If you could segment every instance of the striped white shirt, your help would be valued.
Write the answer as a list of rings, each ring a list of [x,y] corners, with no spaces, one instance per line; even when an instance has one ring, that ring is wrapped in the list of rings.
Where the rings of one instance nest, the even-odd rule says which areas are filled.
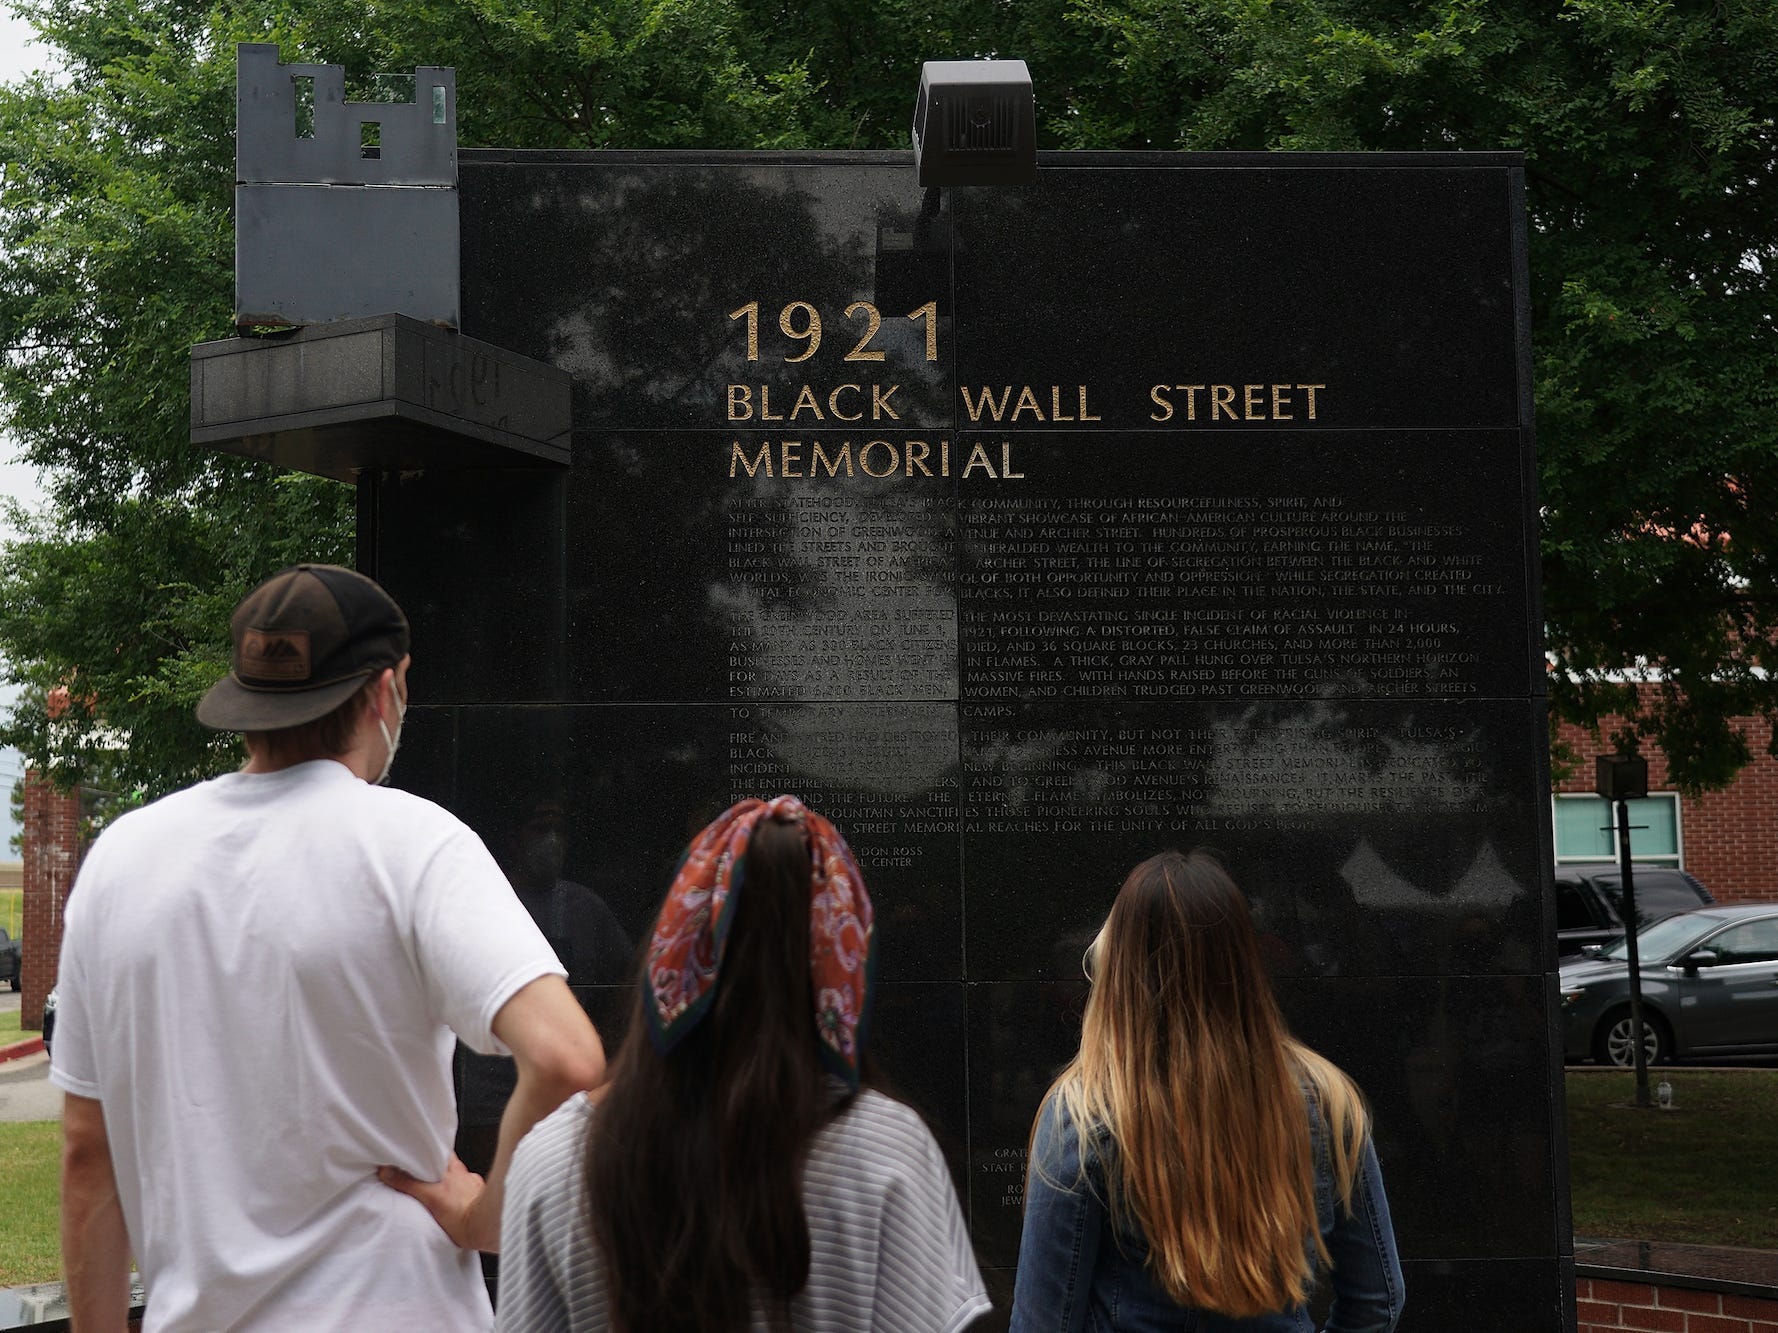
[[[877,1333],[949,1333],[963,1328],[990,1308],[946,1165],[928,1129],[913,1109],[866,1089],[842,1115],[816,1133],[804,1173],[804,1201],[812,1248],[808,1284],[790,1303],[793,1328],[800,1331],[856,1330]],[[498,1328],[509,1333],[601,1333],[610,1328],[603,1260],[590,1234],[585,1178],[585,1139],[596,1113],[585,1096],[576,1096],[531,1131],[517,1150],[506,1186],[498,1292]],[[757,1305],[750,1329],[762,1333],[769,1328]]]

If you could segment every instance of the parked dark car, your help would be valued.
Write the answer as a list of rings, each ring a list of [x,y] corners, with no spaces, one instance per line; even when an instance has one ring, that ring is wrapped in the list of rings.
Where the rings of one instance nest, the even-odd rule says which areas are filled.
[[[1558,952],[1564,958],[1581,954],[1588,945],[1608,945],[1624,938],[1622,874],[1619,865],[1609,863],[1559,865],[1555,870]],[[1713,904],[1714,898],[1701,882],[1681,869],[1638,865],[1633,870],[1639,931],[1676,914]]]
[[[22,950],[20,941],[10,938],[8,933],[4,928],[0,928],[0,976],[8,980],[11,990],[15,992],[21,990]]]
[[[1638,933],[1647,1060],[1651,1063],[1683,1057],[1778,1053],[1778,904],[1730,904],[1673,915]],[[1633,1062],[1626,941],[1621,940],[1592,956],[1565,961],[1559,968],[1566,1058],[1628,1066]]]

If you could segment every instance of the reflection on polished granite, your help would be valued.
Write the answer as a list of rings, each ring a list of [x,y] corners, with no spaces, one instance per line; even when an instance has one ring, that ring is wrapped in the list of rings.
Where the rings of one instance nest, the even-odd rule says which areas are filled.
[[[968,949],[972,980],[1070,978],[1130,867],[1165,847],[1217,849],[1252,902],[1269,963],[1277,976],[1390,976],[1536,972],[1546,965],[1539,892],[1546,861],[1537,835],[1545,800],[1520,780],[1535,764],[1537,705],[1527,701],[1420,702],[1319,699],[1254,703],[1051,703],[965,708],[962,735]]]
[[[842,476],[835,481],[747,475],[733,455],[774,449],[762,436],[709,430],[654,433],[609,430],[576,438],[581,463],[570,478],[567,515],[568,684],[575,699],[646,702],[674,700],[943,700],[957,697],[956,479]],[[817,442],[847,455],[847,470],[880,467],[917,449],[940,448],[936,435],[896,430],[798,432],[802,473]]]
[[[792,793],[836,821],[854,848],[879,913],[881,977],[888,982],[962,979],[962,909],[956,828],[958,792],[957,725],[955,705],[900,702],[748,705],[480,707],[458,709],[454,812],[477,831],[503,865],[515,860],[515,842],[528,821],[557,812],[563,836],[559,877],[577,887],[575,902],[597,901],[632,943],[644,937],[686,846],[697,830],[739,798]],[[570,977],[571,983],[603,984],[624,979],[608,972]]]
[[[1630,1282],[1643,1282],[1778,1299],[1778,1251],[1695,1245],[1656,1241],[1575,1238],[1575,1262],[1578,1275]]]
[[[951,190],[950,211],[959,252],[956,299],[959,383],[1070,385],[1090,366],[1106,428],[1175,429],[1206,422],[1186,423],[1183,390],[1173,390],[1177,416],[1162,426],[1150,391],[1161,366],[1178,368],[1170,379],[1236,383],[1254,379],[1327,382],[1313,422],[1300,392],[1293,427],[1306,430],[1407,425],[1489,427],[1517,424],[1511,272],[1512,199],[1502,179],[1447,162],[1406,171],[1319,168],[1311,156],[1272,158],[1289,169],[1217,168],[1217,154],[1194,158],[1190,170],[1092,169],[1057,170],[1046,161],[1037,186]],[[1137,155],[1119,155],[1115,169],[1143,162]]]
[[[416,702],[436,704],[500,701],[546,702],[563,698],[567,670],[563,605],[566,472],[440,471],[365,479],[378,515],[374,567],[378,578],[407,613],[412,629],[412,682]]]
[[[861,426],[945,424],[951,412],[951,235],[906,164],[889,155],[853,164],[826,164],[817,181],[807,170],[734,154],[699,164],[683,153],[645,161],[615,153],[503,160],[499,151],[460,153],[463,332],[572,371],[576,380],[575,422],[610,421],[652,429],[780,421],[806,428],[816,416],[794,413],[802,386],[813,381],[823,418],[858,412]],[[932,302],[940,355],[927,358],[927,321],[909,316]],[[857,382],[863,391],[830,402],[831,388]],[[897,388],[884,408],[870,389],[893,382]],[[748,387],[744,409],[728,385]]]
[[[1546,1057],[1549,993],[1540,975],[1348,979],[1295,978],[1278,983],[1279,999],[1296,1035],[1340,1064],[1364,1090],[1373,1111],[1376,1141],[1404,1259],[1510,1259],[1559,1254],[1567,1247],[1559,1210],[1559,1184],[1565,1173],[1552,1126],[1561,1118],[1562,1091]],[[1460,1189],[1463,1206],[1451,1206]]]

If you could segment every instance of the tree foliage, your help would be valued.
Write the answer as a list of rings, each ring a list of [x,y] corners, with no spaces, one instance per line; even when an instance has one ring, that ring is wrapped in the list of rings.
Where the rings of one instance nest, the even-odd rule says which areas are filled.
[[[156,794],[229,762],[229,753],[191,718],[193,699],[227,663],[227,615],[242,591],[275,565],[299,558],[340,559],[350,548],[347,488],[196,450],[188,444],[187,349],[191,343],[232,334],[233,25],[201,6],[114,4],[44,7],[33,16],[64,65],[63,77],[0,89],[0,397],[6,429],[44,474],[51,503],[0,556],[0,651],[29,689],[1,735],[57,780]]]
[[[1621,711],[1668,752],[1676,781],[1689,791],[1726,782],[1750,755],[1734,717],[1778,714],[1772,640],[1778,625],[1778,358],[1771,273],[1778,230],[1778,10],[1746,0],[810,0],[560,0],[544,8],[509,0],[292,0],[30,0],[24,5],[65,72],[0,91],[0,420],[49,478],[51,511],[0,560],[0,648],[32,690],[3,737],[68,779],[111,765],[109,780],[157,793],[227,761],[188,713],[224,658],[226,611],[254,578],[292,558],[344,559],[351,526],[346,488],[194,450],[187,442],[187,345],[230,333],[233,43],[276,40],[287,58],[343,63],[356,74],[433,62],[457,67],[462,143],[521,147],[903,147],[921,59],[1017,54],[1032,64],[1047,147],[1128,149],[1523,149],[1527,157],[1547,622],[1557,711],[1587,721]],[[64,683],[79,706],[48,723],[46,691]],[[1651,667],[1661,684],[1640,703],[1625,671]]]

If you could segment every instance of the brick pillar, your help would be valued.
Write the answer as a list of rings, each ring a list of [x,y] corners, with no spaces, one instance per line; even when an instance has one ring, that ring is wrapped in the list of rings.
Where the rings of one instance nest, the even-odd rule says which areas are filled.
[[[25,775],[22,841],[23,881],[23,937],[21,1027],[30,1030],[40,1029],[44,999],[55,983],[66,903],[79,864],[81,803],[77,794],[64,795],[32,770]]]

